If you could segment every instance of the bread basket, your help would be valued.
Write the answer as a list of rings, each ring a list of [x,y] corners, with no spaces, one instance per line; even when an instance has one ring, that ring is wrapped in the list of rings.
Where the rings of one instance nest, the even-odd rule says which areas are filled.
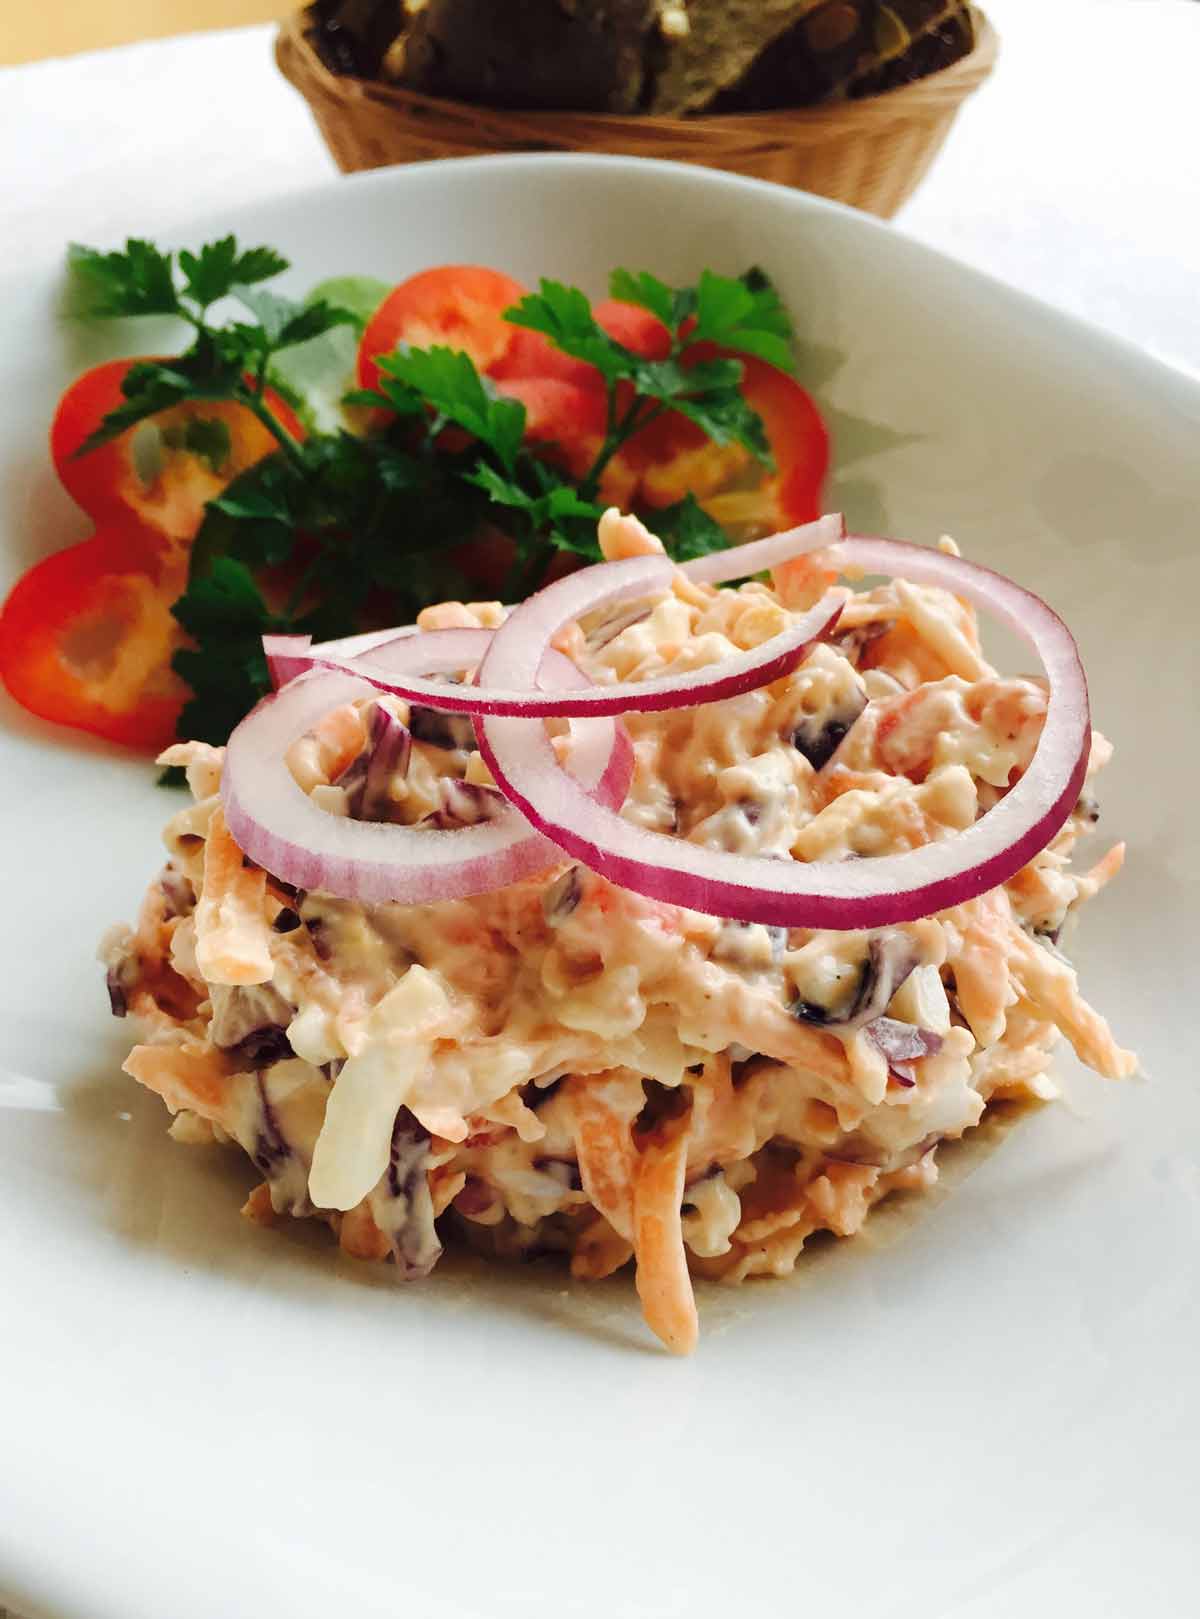
[[[810,108],[674,118],[590,113],[503,110],[423,95],[390,84],[334,74],[322,63],[306,33],[306,13],[295,13],[283,22],[275,45],[278,66],[307,101],[333,157],[343,172],[438,158],[526,151],[586,151],[696,163],[803,189],[889,218],[914,191],[938,152],[963,101],[989,75],[997,52],[997,36],[984,14],[973,7],[975,47],[952,65],[882,94]]]

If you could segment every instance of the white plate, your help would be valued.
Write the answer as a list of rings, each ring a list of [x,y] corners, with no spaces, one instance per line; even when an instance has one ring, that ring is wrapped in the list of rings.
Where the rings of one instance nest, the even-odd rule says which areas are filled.
[[[690,168],[538,157],[423,167],[366,177],[213,223],[288,252],[299,284],[348,270],[396,278],[430,263],[467,259],[577,279],[596,294],[613,265],[649,266],[668,278],[764,264],[808,338],[847,355],[821,392],[826,404],[895,429],[891,446],[845,466],[863,436],[844,422],[833,500],[923,541],[950,529],[972,556],[1005,568],[1063,609],[1081,639],[1099,722],[1119,747],[1103,786],[1105,833],[1129,840],[1127,875],[1089,911],[1077,952],[1086,990],[1143,1058],[1152,1083],[1112,1087],[1061,1064],[1074,1105],[1041,1112],[903,1235],[839,1245],[787,1282],[703,1292],[700,1353],[681,1364],[651,1345],[627,1282],[575,1288],[551,1268],[490,1277],[463,1261],[405,1289],[384,1270],[339,1261],[320,1232],[261,1232],[237,1217],[247,1179],[237,1161],[168,1142],[160,1105],[118,1074],[126,1030],[108,1019],[92,945],[105,924],[135,909],[168,804],[143,766],[3,711],[4,887],[0,1165],[0,1600],[49,1619],[338,1619],[777,1615],[814,1607],[898,1618],[1194,1613],[1194,1468],[1199,1429],[1200,1092],[1195,1083],[1197,838],[1198,389],[1184,378],[868,220],[803,196]],[[50,282],[10,279],[0,304],[0,478],[4,573],[83,528],[44,465],[43,425],[82,354],[53,318]]]

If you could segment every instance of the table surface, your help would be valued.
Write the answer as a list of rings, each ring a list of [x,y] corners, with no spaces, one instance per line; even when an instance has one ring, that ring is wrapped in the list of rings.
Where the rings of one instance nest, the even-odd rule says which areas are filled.
[[[1200,57],[1200,3],[1175,0],[987,0],[1003,44],[994,78],[970,101],[921,189],[896,220],[899,228],[1146,348],[1166,362],[1200,375],[1200,101],[1195,92],[1195,63]],[[59,60],[0,69],[0,194],[5,200],[7,254],[0,280],[42,265],[53,274],[68,240],[107,243],[131,233],[187,244],[193,217],[219,218],[225,207],[297,191],[337,173],[300,98],[273,70],[270,25],[156,41]],[[205,2],[205,18],[219,18],[220,5]],[[160,17],[171,10],[144,0]]]
[[[0,8],[0,64],[22,63],[136,41],[266,21],[284,16],[292,7],[288,0],[52,0],[52,4],[31,5],[21,0],[7,0]]]

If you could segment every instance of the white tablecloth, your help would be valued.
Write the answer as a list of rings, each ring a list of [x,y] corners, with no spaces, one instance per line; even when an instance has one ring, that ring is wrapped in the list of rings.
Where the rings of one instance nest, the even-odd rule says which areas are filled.
[[[945,151],[897,223],[904,230],[1143,346],[1163,359],[1200,374],[1200,7],[1196,0],[985,0],[1003,41],[993,80],[964,109]],[[301,99],[273,68],[271,26],[166,40],[0,71],[0,274],[58,261],[68,239],[103,244],[128,233],[188,241],[190,219],[299,189],[336,172]]]
[[[941,158],[897,222],[902,229],[1125,336],[1172,362],[1200,373],[1200,98],[1195,81],[1200,54],[1200,4],[1195,0],[986,0],[1003,41],[997,72],[965,109]],[[271,54],[273,28],[268,26],[183,37],[0,71],[0,234],[6,267],[59,255],[67,239],[101,242],[128,233],[186,236],[188,219],[303,187],[336,172],[299,95],[275,72]]]

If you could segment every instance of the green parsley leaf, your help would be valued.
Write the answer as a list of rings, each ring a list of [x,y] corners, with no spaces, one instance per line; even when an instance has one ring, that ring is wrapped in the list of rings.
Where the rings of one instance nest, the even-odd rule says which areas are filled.
[[[236,481],[209,503],[210,510],[219,511],[235,519],[253,521],[290,522],[290,514],[274,492],[247,482],[249,475],[257,469],[252,469],[241,479]]]
[[[525,428],[525,408],[517,401],[496,396],[487,386],[468,355],[442,346],[424,350],[403,348],[376,360],[380,369],[428,402],[437,414],[432,431],[438,431],[442,422],[452,422],[469,432],[495,453],[504,468],[511,471]]]
[[[341,395],[341,401],[344,405],[368,409],[386,409],[397,410],[398,406],[405,413],[414,413],[408,411],[408,405],[415,403],[418,410],[423,410],[419,396],[414,391],[401,384],[395,384],[395,398],[391,392],[369,389],[354,388]]]
[[[518,304],[505,311],[505,319],[513,324],[542,333],[561,351],[596,367],[606,379],[616,380],[627,376],[635,356],[608,336],[594,319],[588,299],[582,291],[555,281],[542,279],[538,293],[526,295]]]
[[[70,281],[67,306],[71,312],[82,317],[103,319],[148,315],[180,314],[180,304],[174,284],[171,255],[162,253],[151,243],[130,237],[123,251],[104,253],[80,244],[72,244],[68,249],[68,270]]]
[[[184,276],[184,293],[204,310],[219,299],[232,293],[237,287],[271,278],[288,268],[288,262],[270,248],[255,248],[239,254],[236,239],[232,234],[215,242],[203,245],[195,255],[186,249],[179,252],[179,264]]]
[[[694,421],[718,445],[739,443],[769,469],[774,463],[763,423],[739,390],[744,368],[740,361],[727,359],[704,361],[687,368],[674,358],[659,362],[639,362],[634,371],[635,387],[642,396],[658,401]]]
[[[201,335],[188,353],[168,363],[149,361],[131,365],[121,384],[126,403],[106,415],[75,453],[76,457],[114,439],[142,420],[189,400],[223,400],[237,397],[242,387],[242,372],[247,360],[241,345],[217,340],[212,335]]]
[[[211,570],[215,557],[232,554],[251,567],[277,566],[289,561],[296,539],[296,527],[291,507],[298,482],[289,462],[279,456],[268,457],[246,470],[209,504],[191,550],[190,577],[202,580]]]
[[[673,399],[672,408],[696,423],[718,445],[737,443],[743,446],[766,468],[773,471],[775,463],[762,420],[736,389],[721,389]]]
[[[674,561],[682,562],[728,548],[730,541],[724,530],[699,504],[690,492],[680,501],[670,506],[654,511],[652,520],[653,528]]]
[[[686,367],[675,358],[659,361],[642,361],[634,368],[633,379],[638,392],[644,396],[672,405],[678,400],[687,396],[736,390],[742,379],[743,369],[740,361],[729,359],[714,359]]]
[[[356,332],[359,327],[358,319],[352,311],[322,301],[300,305],[294,314],[284,325],[274,345],[276,350],[287,349],[304,344],[322,336],[341,326],[352,327]]]
[[[710,341],[757,357],[787,372],[795,371],[795,362],[792,347],[793,334],[790,320],[773,286],[761,272],[753,272],[746,278],[725,278],[705,269],[701,275],[696,294],[696,324],[690,335],[690,341]]]
[[[260,639],[264,633],[286,626],[271,613],[248,566],[232,557],[215,557],[204,578],[191,578],[186,595],[174,604],[172,613],[199,645],[176,651],[171,664],[192,689],[192,698],[185,706],[180,719],[180,734],[215,743],[226,741],[231,730],[271,685]]]
[[[203,308],[228,294],[233,284],[233,275],[237,260],[237,246],[235,237],[230,235],[215,242],[206,244],[196,254],[186,249],[179,251],[179,263],[184,279],[184,292]]]
[[[131,367],[122,383],[122,391],[126,397],[126,403],[107,414],[99,426],[83,442],[75,453],[76,458],[110,441],[147,418],[192,396],[192,382],[173,366],[148,362]]]
[[[232,281],[233,285],[244,286],[272,278],[288,269],[290,265],[288,260],[270,247],[260,246],[243,251],[238,257],[234,266]]]
[[[670,329],[678,325],[681,318],[677,315],[672,290],[648,272],[632,272],[626,269],[617,269],[611,274],[609,288],[610,296],[614,299],[644,308],[654,315]]]
[[[554,482],[532,494],[515,479],[504,474],[484,461],[480,461],[473,471],[464,475],[466,481],[484,490],[494,503],[525,512],[534,528],[558,523],[567,518],[581,518],[595,524],[602,514],[602,508],[582,498],[573,485]]]
[[[247,627],[269,627],[272,617],[250,570],[245,564],[231,557],[214,557],[206,577],[191,579],[187,594],[175,604],[174,615],[189,633],[200,635],[214,628],[232,632]]]
[[[232,289],[239,301],[255,316],[264,340],[261,346],[270,351],[275,352],[305,343],[321,336],[339,326],[358,326],[357,318],[353,312],[324,302],[300,303],[262,288],[239,286]],[[249,342],[252,328],[240,327]]]
[[[465,475],[469,482],[484,490],[494,503],[525,512],[530,514],[538,504],[538,497],[531,494],[512,478],[506,476],[500,470],[481,460],[473,471]]]

